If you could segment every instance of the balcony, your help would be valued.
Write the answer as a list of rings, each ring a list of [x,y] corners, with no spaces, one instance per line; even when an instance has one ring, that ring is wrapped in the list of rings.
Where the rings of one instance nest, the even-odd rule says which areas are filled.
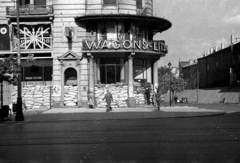
[[[19,6],[19,14],[20,16],[24,16],[41,15],[52,15],[53,13],[53,7],[52,5],[42,6],[27,5],[25,6]],[[7,6],[6,8],[6,12],[7,16],[16,16],[17,12],[15,7],[13,6]]]

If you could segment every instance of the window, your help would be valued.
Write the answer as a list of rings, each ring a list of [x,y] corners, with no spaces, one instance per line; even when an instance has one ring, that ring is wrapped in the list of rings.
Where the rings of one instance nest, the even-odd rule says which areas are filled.
[[[103,5],[117,5],[117,0],[103,0]]]
[[[30,4],[38,6],[45,6],[46,4],[46,0],[32,0],[34,1],[28,0],[19,0],[20,4],[20,6],[22,6]]]
[[[30,0],[19,0],[20,4],[20,6],[21,6],[25,5],[30,4]]]
[[[46,4],[46,0],[34,0],[34,5],[45,6]]]
[[[142,0],[136,0],[136,4],[138,9],[142,9],[143,7]]]

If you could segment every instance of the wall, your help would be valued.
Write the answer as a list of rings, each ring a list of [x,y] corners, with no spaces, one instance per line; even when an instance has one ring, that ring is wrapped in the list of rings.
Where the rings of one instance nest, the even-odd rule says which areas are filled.
[[[69,46],[68,41],[65,35],[65,27],[71,27],[74,29],[74,33],[72,45],[72,51],[76,52],[77,54],[81,56],[82,54],[81,50],[82,46],[81,43],[82,39],[86,37],[86,30],[78,26],[75,21],[75,17],[85,15],[85,0],[54,0],[53,3],[54,13],[53,34],[54,32],[53,51],[53,62],[54,66],[53,71],[53,84],[56,85],[61,85],[61,81],[60,64],[57,58],[57,57],[62,55],[69,50]],[[81,82],[82,87],[79,89],[83,90],[83,87],[88,87],[86,70],[87,68],[87,62],[88,61],[84,60],[82,62],[81,60],[81,65],[82,73],[80,77],[83,82]],[[86,93],[84,95],[86,99]]]

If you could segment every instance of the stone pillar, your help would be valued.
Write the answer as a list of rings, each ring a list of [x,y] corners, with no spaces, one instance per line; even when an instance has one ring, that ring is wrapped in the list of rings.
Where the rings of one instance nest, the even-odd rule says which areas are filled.
[[[157,88],[158,86],[158,59],[154,61],[153,68],[153,84],[154,88]]]
[[[65,73],[64,62],[63,61],[59,62],[61,63],[61,101],[60,106],[63,107],[64,107],[64,83],[65,79],[64,81],[65,77]]]
[[[136,53],[131,53],[131,54],[128,58],[129,67],[129,71],[127,72],[129,72],[128,85],[129,89],[128,87],[128,106],[131,107],[136,107],[136,101],[134,97],[134,91],[133,87],[134,89],[133,82],[134,84],[133,77],[133,58],[135,54]]]
[[[100,75],[100,59],[97,59],[97,83],[99,84],[101,82]]]
[[[124,65],[124,69],[126,70],[124,76],[125,80],[125,84],[126,82],[128,85],[129,79],[129,61],[127,60]]]
[[[152,72],[151,74],[152,70],[151,66],[151,62],[148,58],[147,60],[147,64],[146,68],[147,72],[147,82],[152,83]]]
[[[94,59],[94,84],[96,85],[98,81],[98,75],[97,71],[98,71],[97,63],[97,59]]]
[[[90,93],[90,94],[94,100],[94,86],[95,88],[94,80],[94,76],[95,78],[94,73],[94,59],[92,55],[90,54],[92,53],[88,53],[87,55],[89,60],[89,68],[88,72],[89,70],[88,85],[89,85],[88,90]]]
[[[125,58],[121,58],[120,61],[121,70],[120,77],[120,82],[124,83],[125,82],[124,73],[125,75],[124,71],[125,73],[124,59]]]

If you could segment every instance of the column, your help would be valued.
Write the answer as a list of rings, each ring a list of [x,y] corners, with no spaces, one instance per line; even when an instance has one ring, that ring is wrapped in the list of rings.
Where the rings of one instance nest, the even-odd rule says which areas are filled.
[[[148,58],[147,61],[146,69],[147,73],[147,82],[152,83],[152,72],[151,74],[152,70],[151,66],[151,62]]]
[[[97,59],[94,59],[94,83],[95,85],[98,84],[98,75],[97,71],[98,71],[97,63]]]
[[[100,75],[100,59],[97,59],[97,83],[99,84],[101,82]]]
[[[92,55],[90,54],[92,53],[88,53],[87,55],[89,60],[89,68],[88,72],[89,70],[89,74],[88,81],[89,79],[88,84],[89,86],[88,91],[89,91],[91,96],[94,98],[94,85],[95,87],[94,82],[94,76],[95,78],[94,73],[94,59]]]
[[[153,68],[153,84],[154,88],[157,88],[158,86],[158,59],[154,61]]]
[[[125,58],[121,58],[120,61],[121,70],[120,77],[120,82],[124,83],[125,82],[124,73],[125,75],[124,71],[125,73],[124,59]]]
[[[131,107],[136,107],[136,101],[134,97],[134,91],[133,87],[134,89],[133,82],[134,84],[133,77],[133,58],[135,54],[136,53],[131,53],[131,54],[128,58],[129,68],[129,72],[128,85],[129,89],[128,87],[128,106]]]

